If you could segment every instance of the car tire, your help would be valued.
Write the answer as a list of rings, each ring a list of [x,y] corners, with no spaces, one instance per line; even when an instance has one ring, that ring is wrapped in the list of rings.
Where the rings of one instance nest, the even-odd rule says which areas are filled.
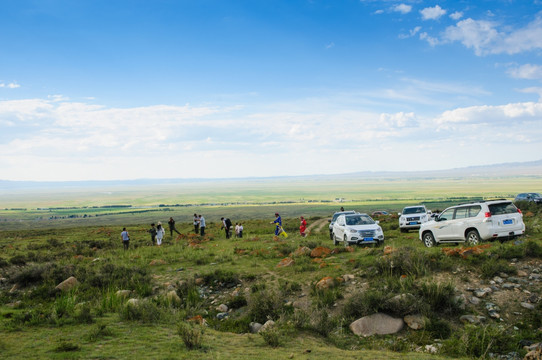
[[[466,240],[467,244],[471,246],[475,246],[480,244],[480,238],[479,234],[476,230],[472,230],[468,232],[466,236]]]
[[[332,233],[332,237],[333,243],[334,246],[338,245],[338,242],[336,237],[334,233]]]
[[[403,233],[408,233],[408,229],[400,228],[400,232]]]
[[[343,246],[346,247],[348,246],[347,236],[345,235],[344,234],[343,242]]]
[[[430,248],[436,245],[433,234],[431,232],[427,232],[423,234],[422,238],[423,242],[426,247]]]
[[[330,239],[333,240],[334,240],[334,234],[331,230],[330,232]]]

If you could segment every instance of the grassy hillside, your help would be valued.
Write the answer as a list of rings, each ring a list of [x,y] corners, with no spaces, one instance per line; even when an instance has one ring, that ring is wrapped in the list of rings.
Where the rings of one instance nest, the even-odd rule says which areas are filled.
[[[326,218],[316,214],[329,213],[336,204],[318,204],[310,208],[298,203],[280,205],[289,237],[274,238],[271,215],[278,206],[197,207],[208,217],[207,236],[202,238],[191,233],[192,228],[188,221],[177,221],[181,236],[167,234],[163,247],[151,246],[146,215],[117,215],[123,220],[97,226],[82,226],[83,219],[64,219],[60,227],[0,231],[0,348],[3,358],[89,358],[274,359],[327,359],[332,358],[408,359],[485,358],[492,354],[525,354],[522,344],[541,341],[542,307],[535,302],[530,311],[520,304],[541,295],[540,281],[529,277],[542,271],[542,214],[539,208],[522,204],[528,235],[518,241],[492,243],[462,257],[442,247],[426,249],[417,238],[417,233],[400,234],[395,216],[380,218],[386,237],[386,247],[335,248],[329,239]],[[350,332],[349,324],[358,318],[379,312],[399,318],[418,313],[425,318],[424,329],[416,330],[406,327],[395,335],[359,337]],[[471,304],[472,290],[489,287],[496,276],[520,279],[523,272],[528,274],[515,290],[496,290],[479,304]],[[218,222],[220,213],[243,222],[244,238],[225,239]],[[297,232],[299,213],[308,216],[310,235],[304,239]],[[334,252],[314,257],[296,253],[301,246],[313,250],[323,246]],[[127,226],[131,236],[130,250],[124,252],[120,241],[121,226]],[[251,333],[251,322],[263,323],[273,319],[275,326],[261,333]],[[55,286],[71,276],[79,283],[68,291],[55,290]],[[486,320],[473,324],[461,322],[460,315],[482,316]],[[488,316],[488,303],[499,306],[500,319]],[[316,283],[329,276],[335,286],[321,290]],[[171,212],[149,214],[165,223]],[[277,266],[286,257],[294,260],[290,266]],[[399,302],[391,299],[400,294]],[[433,348],[439,355],[429,354]]]

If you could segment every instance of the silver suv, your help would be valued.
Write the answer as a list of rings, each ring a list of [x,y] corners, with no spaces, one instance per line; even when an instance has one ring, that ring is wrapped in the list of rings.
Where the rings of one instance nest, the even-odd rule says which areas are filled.
[[[334,213],[332,219],[327,220],[330,222],[329,227],[329,231],[330,239],[333,240],[334,240],[333,233],[333,226],[335,222],[340,215],[347,214],[354,214],[357,212],[356,211],[349,211],[342,211]]]
[[[398,214],[399,216],[399,226],[401,232],[407,232],[411,229],[419,229],[421,225],[430,219],[431,212],[427,210],[424,205],[413,206],[405,207],[402,212]]]
[[[419,237],[426,247],[431,247],[440,243],[453,243],[466,242],[470,245],[476,245],[483,241],[498,239],[501,240],[511,239],[525,234],[525,226],[523,222],[521,211],[510,201],[502,199],[500,200],[482,201],[458,205],[447,208],[440,215],[434,219],[421,225],[419,232]]]

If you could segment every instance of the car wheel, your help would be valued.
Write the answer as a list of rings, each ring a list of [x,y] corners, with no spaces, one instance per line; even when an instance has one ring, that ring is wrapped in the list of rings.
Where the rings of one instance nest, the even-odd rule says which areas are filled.
[[[348,242],[347,237],[348,236],[344,235],[343,244],[344,247],[347,247],[348,246]]]
[[[472,230],[467,233],[466,240],[469,245],[474,246],[478,245],[480,242],[480,237],[477,231],[476,230]]]
[[[424,245],[429,248],[430,248],[436,245],[433,234],[430,232],[426,232],[422,237]]]
[[[334,234],[331,230],[330,232],[330,239],[333,240],[334,240]]]
[[[400,232],[403,233],[408,233],[408,229],[400,228]]]
[[[332,233],[333,246],[334,244],[335,246],[338,245],[338,242],[336,237],[334,233]]]

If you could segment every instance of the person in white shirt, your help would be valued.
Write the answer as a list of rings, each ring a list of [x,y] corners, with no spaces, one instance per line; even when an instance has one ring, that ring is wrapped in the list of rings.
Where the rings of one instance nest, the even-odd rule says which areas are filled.
[[[157,225],[156,232],[157,230],[156,237],[156,241],[158,246],[160,246],[162,242],[165,232],[164,228],[162,226],[161,222],[158,222]]]
[[[205,226],[206,226],[204,217],[200,214],[198,217],[200,231],[200,235],[203,236],[205,235]]]

